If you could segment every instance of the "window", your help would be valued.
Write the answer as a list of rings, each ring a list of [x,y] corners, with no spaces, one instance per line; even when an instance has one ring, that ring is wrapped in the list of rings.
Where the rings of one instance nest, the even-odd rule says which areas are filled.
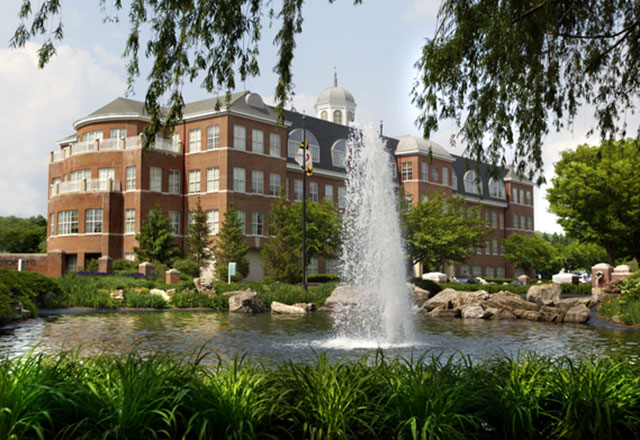
[[[504,244],[501,240],[499,244],[500,248],[500,255],[504,255],[505,251]]]
[[[304,133],[302,129],[293,129],[289,135],[288,144],[288,157],[295,158],[297,152],[301,145],[303,141]],[[306,139],[308,144],[311,151],[312,161],[316,163],[320,161],[320,150],[319,143],[314,135],[308,130],[306,130]]]
[[[246,173],[244,168],[239,168],[235,167],[233,173],[234,181],[233,185],[234,191],[239,192],[246,192]]]
[[[240,210],[237,210],[236,213],[238,219],[240,223],[240,228],[243,234],[247,233],[246,232],[246,227],[245,212]]]
[[[150,167],[150,191],[161,192],[162,190],[162,169],[158,167]]]
[[[113,168],[100,168],[98,171],[98,179],[103,182],[105,182],[109,180],[109,179],[114,180],[115,180],[115,169]]]
[[[512,188],[512,202],[514,203],[518,203],[518,190],[516,188]]]
[[[186,231],[187,235],[190,235],[190,231],[189,230],[191,226],[195,224],[195,211],[188,211],[187,216],[187,220]]]
[[[314,257],[313,256],[310,260],[310,262],[308,268],[308,273],[311,274],[317,274],[318,272],[318,259]]]
[[[220,148],[220,125],[212,125],[207,127],[207,150],[210,150]]]
[[[333,166],[344,168],[346,167],[346,163],[347,151],[346,140],[340,139],[334,143],[331,149],[331,153],[332,161]]]
[[[289,182],[289,178],[285,178],[285,196],[286,200],[289,200],[290,195],[289,194],[289,186],[290,188]]]
[[[505,274],[504,269],[503,267],[498,267],[496,273],[497,274],[497,278],[504,278]]]
[[[447,167],[443,167],[442,170],[442,184],[445,186],[449,186],[449,170]]]
[[[180,212],[176,211],[169,211],[168,213],[168,217],[170,221],[170,225],[172,232],[174,236],[179,236],[180,234]]]
[[[97,131],[93,131],[86,133],[82,135],[82,141],[92,142],[96,140],[97,139],[101,140],[104,138],[102,129]]]
[[[504,183],[502,180],[491,178],[489,181],[489,190],[490,196],[496,198],[505,199],[506,195]]]
[[[501,212],[499,215],[499,227],[500,229],[504,229],[504,216]]]
[[[456,173],[455,170],[452,170],[452,189],[455,191],[459,190],[458,189],[458,178]]]
[[[464,188],[465,192],[473,194],[481,194],[481,189],[477,174],[474,170],[470,170],[465,173],[464,178]]]
[[[177,147],[179,150],[181,147],[181,141],[180,134],[176,132],[171,135],[171,144],[173,147]]]
[[[525,202],[524,190],[520,189],[519,192],[519,198],[520,204],[524,204]]]
[[[473,275],[475,277],[481,277],[482,275],[482,270],[481,266],[477,265],[474,265],[472,269]]]
[[[332,260],[326,260],[325,265],[325,272],[328,274],[339,274],[340,268],[340,264],[338,260],[330,259]]]
[[[327,120],[328,118],[328,112],[325,110],[323,110],[320,115],[320,118],[323,120]]]
[[[131,261],[135,261],[135,253],[131,252],[125,252],[124,257],[125,260]]]
[[[134,190],[136,187],[136,166],[129,166],[125,168],[125,190]]]
[[[212,167],[207,169],[207,192],[212,192],[219,191],[219,167]]]
[[[411,180],[413,179],[412,168],[412,163],[410,162],[402,162],[401,166],[402,172],[402,181],[406,181]]]
[[[264,152],[264,132],[260,130],[253,129],[252,132],[252,150],[253,152],[263,154]]]
[[[531,206],[532,204],[532,196],[530,191],[526,192],[526,204]]]
[[[264,194],[264,175],[262,171],[258,171],[254,170],[253,172],[252,170],[252,193],[257,194]]]
[[[176,170],[169,170],[169,193],[174,194],[180,194],[180,171]]]
[[[485,253],[486,255],[490,255],[491,251],[491,244],[489,240],[486,240],[485,243]]]
[[[485,222],[487,226],[489,225],[490,221],[490,215],[489,211],[485,211]]]
[[[269,152],[270,156],[277,157],[281,157],[281,136],[278,134],[272,133],[271,132],[269,141],[270,143],[269,147]]]
[[[253,212],[252,215],[252,235],[257,235],[262,236],[264,231],[263,230],[263,213],[261,212]]]
[[[303,198],[303,181],[295,178],[294,183],[294,201],[301,201]]]
[[[327,184],[325,186],[324,198],[329,201],[333,203],[334,197],[334,192],[333,185]]]
[[[421,174],[420,174],[422,182],[423,181],[428,181],[429,174],[428,173],[428,164],[425,162],[421,162]]]
[[[103,217],[103,209],[86,209],[85,212],[85,234],[102,233]]]
[[[488,266],[485,268],[486,278],[494,278],[494,273],[495,275],[494,268],[490,266],[489,266]]]
[[[513,217],[513,227],[514,229],[518,229],[518,221],[519,219],[517,214],[514,214]]]
[[[55,234],[55,214],[53,213],[50,214],[49,223],[49,234],[50,236],[54,236]]]
[[[124,230],[125,234],[131,234],[135,232],[135,209],[126,209],[125,212]]]
[[[333,122],[338,124],[342,124],[342,111],[340,110],[335,110],[333,113]]]
[[[189,130],[188,135],[189,140],[188,145],[188,152],[193,153],[191,152],[196,152],[201,151],[201,129],[195,129],[193,130]]]
[[[277,196],[280,194],[281,184],[281,176],[278,174],[271,173],[269,177],[269,195],[273,196]]]
[[[91,170],[89,169],[85,169],[81,170],[78,170],[74,171],[69,174],[69,180],[73,182],[74,181],[81,181],[84,179],[91,179]]]
[[[111,129],[110,132],[110,138],[113,139],[122,139],[127,137],[127,132],[126,128],[118,128],[116,129]]]
[[[219,231],[219,210],[206,210],[207,220],[207,226],[209,234],[213,235],[217,235]]]
[[[467,265],[461,265],[460,268],[460,274],[463,275],[469,275],[469,266]]]
[[[493,239],[492,242],[492,254],[494,255],[498,255],[498,241],[495,239]]]
[[[318,188],[318,183],[314,182],[310,182],[309,185],[309,196],[310,200],[317,202],[319,201]]]
[[[339,209],[345,209],[346,207],[346,188],[343,186],[339,186],[338,189],[338,205]]]
[[[491,223],[493,228],[496,229],[498,228],[497,212],[492,212],[491,215]]]
[[[69,210],[67,211],[60,211],[58,214],[58,235],[78,234],[78,210]]]
[[[432,175],[432,179],[434,182],[438,182],[439,180],[439,172],[437,167],[433,166],[431,167]]]
[[[189,170],[188,191],[190,194],[195,193],[199,193],[201,188],[201,182],[200,169]]]
[[[525,230],[526,228],[525,218],[524,216],[520,216],[520,229],[521,229]]]
[[[234,148],[241,150],[246,150],[246,129],[244,126],[234,125]]]
[[[533,230],[533,225],[532,218],[533,217],[529,216],[527,218],[527,229],[529,230]]]

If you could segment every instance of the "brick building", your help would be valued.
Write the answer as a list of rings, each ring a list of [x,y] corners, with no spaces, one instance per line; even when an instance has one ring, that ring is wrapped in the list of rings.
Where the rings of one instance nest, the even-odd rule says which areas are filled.
[[[182,120],[170,136],[158,136],[152,149],[143,150],[140,135],[149,119],[142,102],[119,98],[74,123],[74,134],[58,142],[59,148],[50,153],[47,250],[64,250],[66,268],[84,268],[88,260],[104,256],[133,259],[136,234],[150,209],[159,204],[170,219],[178,245],[183,245],[191,212],[199,201],[207,214],[209,229],[215,237],[229,204],[233,203],[245,225],[246,239],[249,245],[250,279],[261,279],[259,252],[262,241],[269,238],[266,223],[271,205],[284,185],[288,199],[296,202],[302,198],[302,171],[293,159],[303,136],[303,115],[287,111],[284,124],[279,124],[273,108],[265,104],[259,94],[243,92],[231,95],[229,103],[222,97],[185,104]],[[531,182],[517,177],[511,169],[500,170],[500,179],[490,178],[485,165],[479,165],[481,185],[477,185],[475,164],[453,155],[434,142],[410,136],[387,139],[387,149],[395,155],[400,184],[416,203],[435,189],[463,196],[469,205],[481,205],[485,218],[495,229],[484,249],[480,249],[464,264],[451,268],[457,276],[472,275],[491,277],[514,276],[514,270],[504,262],[502,240],[512,233],[533,234],[533,188]],[[317,117],[306,117],[307,136],[314,162],[314,175],[307,179],[307,198],[319,201],[330,199],[338,209],[344,206],[346,170],[345,163],[350,122],[354,120],[356,104],[353,96],[334,81],[334,85],[322,92],[316,105]],[[312,261],[310,272],[329,273],[336,270],[335,261]]]

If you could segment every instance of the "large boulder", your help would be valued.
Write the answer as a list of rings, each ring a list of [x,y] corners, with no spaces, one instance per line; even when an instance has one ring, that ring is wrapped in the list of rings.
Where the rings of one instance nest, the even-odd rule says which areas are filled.
[[[473,305],[479,305],[488,300],[490,295],[484,290],[469,292],[471,291],[459,291],[449,288],[443,290],[428,300],[423,304],[422,308],[428,311],[431,311],[439,307],[451,304],[456,309],[461,309],[466,306]]]
[[[596,305],[598,301],[597,297],[590,296],[567,298],[559,300],[555,305],[557,307],[561,309],[566,313],[570,309],[578,305],[583,305],[589,309]]]
[[[110,297],[122,303],[126,302],[125,301],[125,294],[124,289],[117,289],[110,292]]]
[[[421,288],[412,283],[407,282],[407,287],[411,295],[411,297],[414,303],[421,304],[430,298],[431,294],[430,291]]]
[[[441,305],[430,311],[427,315],[428,316],[436,318],[460,318],[460,309],[456,308],[450,308],[445,305]]]
[[[325,301],[325,305],[318,310],[323,311],[334,311],[344,307],[348,307],[363,303],[365,296],[364,291],[353,286],[345,285],[338,285],[333,291],[329,297]]]
[[[165,302],[166,300],[167,304],[170,300],[170,296],[167,293],[166,291],[160,289],[154,288],[149,291],[149,293],[152,295],[156,295],[162,297]]]
[[[566,313],[564,318],[564,322],[568,322],[583,323],[587,321],[590,315],[590,311],[585,304],[579,304],[569,309]]]
[[[262,313],[267,311],[266,307],[258,297],[257,293],[249,289],[243,291],[239,291],[229,297],[229,312],[236,313]]]
[[[540,303],[543,305],[551,306],[557,303],[560,299],[561,292],[562,290],[560,284],[537,284],[539,285],[534,285],[529,288],[526,296],[526,300],[528,301]]]
[[[197,277],[193,279],[194,284],[198,293],[207,295],[211,296],[215,296],[216,294],[214,283],[212,278]]]
[[[565,312],[561,309],[557,307],[547,306],[542,306],[539,312],[541,320],[548,322],[562,322],[565,316]]]
[[[501,291],[491,295],[484,304],[486,307],[490,307],[498,309],[502,309],[517,315],[515,311],[519,310],[528,311],[537,309],[537,304],[524,300],[517,294],[506,291]]]
[[[491,317],[492,313],[485,310],[479,305],[469,305],[461,309],[461,317],[464,319],[485,319]]]
[[[310,311],[315,310],[315,304],[299,303],[292,305],[287,305],[279,302],[273,301],[270,306],[272,314],[305,315]]]

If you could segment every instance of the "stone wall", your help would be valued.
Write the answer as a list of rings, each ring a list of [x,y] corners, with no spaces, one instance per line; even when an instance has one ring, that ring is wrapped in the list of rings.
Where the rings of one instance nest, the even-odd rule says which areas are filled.
[[[18,270],[19,266],[19,261],[23,260],[23,270],[29,272],[33,272],[52,277],[59,277],[64,273],[65,267],[65,253],[58,250],[54,250],[44,254],[38,254],[20,253],[12,254],[4,253],[0,254],[0,269]]]

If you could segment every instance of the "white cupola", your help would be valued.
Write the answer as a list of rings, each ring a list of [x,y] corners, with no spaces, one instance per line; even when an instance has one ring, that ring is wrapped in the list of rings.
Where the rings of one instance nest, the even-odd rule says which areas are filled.
[[[315,105],[316,115],[319,119],[327,120],[344,125],[348,125],[355,120],[355,114],[356,104],[352,94],[342,87],[338,86],[337,74],[334,69],[334,82],[333,86],[324,90],[320,95]]]

